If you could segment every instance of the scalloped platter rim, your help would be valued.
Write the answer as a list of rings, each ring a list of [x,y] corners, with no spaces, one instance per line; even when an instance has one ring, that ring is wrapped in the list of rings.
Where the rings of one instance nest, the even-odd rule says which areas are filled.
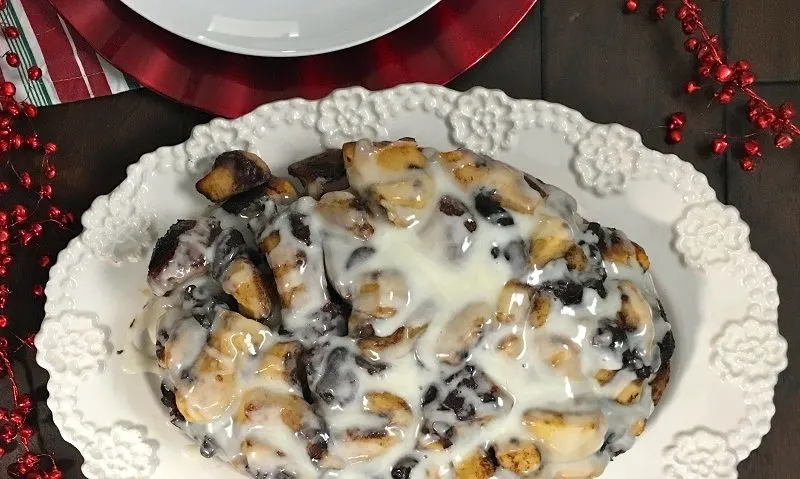
[[[189,140],[180,145],[159,148],[128,168],[127,177],[111,194],[97,198],[81,219],[85,230],[59,254],[46,288],[46,317],[36,338],[37,362],[50,373],[48,405],[64,438],[84,455],[83,473],[90,479],[117,479],[185,477],[234,479],[241,476],[227,466],[187,451],[197,450],[170,423],[157,398],[158,381],[130,366],[130,355],[114,354],[125,346],[127,325],[144,304],[146,261],[155,240],[177,217],[200,214],[204,204],[192,185],[219,152],[240,148],[258,153],[282,174],[290,162],[361,137],[384,139],[412,136],[424,145],[442,148],[462,146],[493,155],[575,195],[584,216],[623,230],[650,253],[654,277],[675,330],[677,344],[672,384],[646,431],[634,447],[611,464],[602,478],[621,479],[634,469],[644,477],[678,479],[734,479],[738,463],[760,444],[774,414],[773,394],[778,375],[787,366],[786,342],[779,332],[777,283],[767,264],[749,247],[749,229],[735,208],[719,204],[705,177],[681,159],[645,148],[636,132],[620,125],[597,125],[569,108],[539,100],[514,100],[499,91],[476,88],[463,94],[440,86],[414,84],[373,92],[358,87],[340,90],[317,102],[297,99],[268,104],[234,120],[217,119],[195,128]]]

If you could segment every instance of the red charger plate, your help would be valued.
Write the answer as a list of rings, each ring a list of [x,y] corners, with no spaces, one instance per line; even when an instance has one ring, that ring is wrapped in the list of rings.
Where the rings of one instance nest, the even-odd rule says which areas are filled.
[[[371,89],[382,89],[405,83],[418,82],[445,84],[472,66],[495,48],[518,25],[537,0],[444,0],[421,17],[401,28],[376,40],[346,50],[320,55],[296,58],[260,58],[224,52],[193,43],[156,26],[136,14],[118,0],[50,0],[60,15],[108,61],[150,89],[183,103],[226,117],[239,116],[264,103],[294,97],[317,99],[337,88],[358,85]]]

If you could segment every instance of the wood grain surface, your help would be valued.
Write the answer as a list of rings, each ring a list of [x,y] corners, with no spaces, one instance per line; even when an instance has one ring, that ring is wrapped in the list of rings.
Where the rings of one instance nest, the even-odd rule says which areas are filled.
[[[640,131],[647,147],[677,154],[707,175],[720,200],[737,207],[750,225],[752,246],[770,264],[780,284],[780,330],[789,341],[789,369],[780,378],[775,397],[777,413],[762,446],[740,465],[740,479],[795,479],[800,477],[800,375],[800,189],[800,145],[782,153],[765,146],[765,159],[754,174],[741,173],[737,165],[738,150],[721,159],[711,159],[703,145],[725,127],[732,136],[749,132],[740,101],[726,108],[709,106],[709,99],[701,94],[689,98],[679,91],[692,72],[692,59],[682,48],[684,37],[674,19],[655,24],[644,15],[622,15],[619,0],[541,0],[535,9],[497,50],[450,85],[462,90],[478,85],[503,89],[512,97],[548,99],[575,108],[595,122],[617,122]],[[57,201],[80,215],[97,195],[109,193],[125,176],[125,168],[145,152],[186,140],[193,126],[210,120],[208,115],[142,90],[105,98],[42,109],[36,123],[42,137],[55,139],[61,147],[58,155],[59,175],[54,183]],[[757,87],[775,103],[790,98],[800,105],[800,11],[795,0],[722,2],[701,0],[711,28],[721,32],[735,59],[748,58],[762,81]],[[32,352],[19,351],[15,362],[24,390],[32,392],[37,405],[34,418],[40,429],[34,445],[55,453],[67,479],[82,478],[80,454],[60,437],[45,406],[47,374],[34,364]],[[15,267],[30,272],[16,290],[8,311],[14,333],[21,335],[37,329],[43,315],[42,304],[31,301],[29,276],[44,281],[44,273],[33,264],[43,250],[55,251],[63,247],[71,235],[48,235],[44,243],[15,259]],[[672,148],[664,143],[663,116],[674,111],[685,111],[690,119],[684,142]],[[0,391],[0,405],[8,405],[8,393]],[[0,477],[4,477],[7,461],[0,461]]]

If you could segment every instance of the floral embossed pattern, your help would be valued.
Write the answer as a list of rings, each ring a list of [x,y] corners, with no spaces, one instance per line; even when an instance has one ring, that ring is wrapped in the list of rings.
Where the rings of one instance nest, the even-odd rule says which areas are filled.
[[[787,344],[785,339],[779,335],[777,326],[774,322],[762,321],[749,317],[745,321],[729,323],[723,331],[712,343],[711,363],[726,381],[733,382],[746,391],[758,391],[774,387],[778,373],[787,367]]]
[[[482,89],[476,89],[466,94],[460,96],[454,109],[449,116],[449,122],[452,129],[452,135],[454,142],[472,150],[489,154],[510,148],[516,140],[519,128],[519,119],[517,113],[517,109],[507,96],[501,92]]]
[[[741,221],[737,209],[730,207],[726,207],[715,201],[690,208],[678,222],[675,228],[676,236],[675,247],[687,265],[694,268],[705,269],[715,264],[729,261],[734,255],[743,251],[749,244],[748,238],[749,229],[745,223]]]
[[[136,479],[150,477],[157,464],[155,457],[155,446],[146,440],[143,432],[138,428],[116,423],[111,429],[97,431],[93,436],[90,442],[83,452],[85,462],[83,469],[87,476],[111,479]]]
[[[339,90],[319,103],[319,116],[317,127],[324,137],[324,143],[330,147],[340,147],[343,143],[363,137],[378,138],[385,138],[387,133],[384,123],[389,114],[387,105],[380,97],[363,89]]]
[[[50,318],[44,322],[36,338],[36,347],[43,352],[41,359],[45,362],[49,371],[78,377],[82,377],[102,371],[105,366],[110,349],[110,345],[108,341],[108,333],[103,327],[99,326],[96,318],[90,315],[73,311],[66,311],[58,316]]]
[[[574,162],[574,166],[584,185],[593,189],[597,194],[604,195],[621,192],[625,188],[638,172],[640,158],[644,152],[638,133],[618,125],[602,125],[594,128],[589,132],[589,136],[578,144],[578,155]]]
[[[665,476],[670,479],[735,479],[737,459],[733,451],[729,449],[726,440],[720,435],[705,429],[699,429],[695,431],[679,435],[673,445],[666,452],[666,466],[664,470]]]

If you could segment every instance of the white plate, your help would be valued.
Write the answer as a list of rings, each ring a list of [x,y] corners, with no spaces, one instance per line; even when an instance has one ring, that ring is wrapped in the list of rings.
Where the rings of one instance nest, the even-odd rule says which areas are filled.
[[[682,479],[735,479],[736,465],[758,446],[774,415],[773,390],[779,372],[786,368],[786,343],[777,328],[778,286],[767,265],[749,248],[748,229],[734,208],[719,204],[705,177],[679,158],[645,149],[637,133],[620,125],[596,125],[568,108],[541,101],[511,100],[501,92],[478,89],[462,94],[437,86],[409,85],[381,92],[352,89],[338,91],[319,102],[295,100],[269,104],[233,121],[217,120],[196,128],[185,144],[157,149],[129,168],[126,180],[108,196],[99,197],[82,218],[85,231],[62,251],[47,286],[46,318],[36,339],[38,362],[50,372],[48,405],[61,432],[85,457],[83,472],[91,479],[171,478],[232,479],[241,477],[226,465],[201,458],[169,420],[159,402],[158,383],[151,374],[123,372],[130,365],[114,352],[125,347],[127,326],[146,301],[146,265],[153,242],[177,218],[200,214],[206,201],[192,188],[217,153],[236,148],[259,152],[279,174],[293,161],[363,136],[383,139],[414,135],[421,144],[444,149],[458,144],[494,155],[574,194],[585,217],[622,229],[647,250],[653,265],[651,270],[677,337],[671,385],[646,431],[632,450],[616,458],[602,478],[613,479],[636,477]]]
[[[416,18],[436,4],[438,0],[182,0],[121,0],[131,9],[162,28],[187,39],[216,49],[257,56],[292,57],[324,53],[346,48],[371,40],[396,29]]]

